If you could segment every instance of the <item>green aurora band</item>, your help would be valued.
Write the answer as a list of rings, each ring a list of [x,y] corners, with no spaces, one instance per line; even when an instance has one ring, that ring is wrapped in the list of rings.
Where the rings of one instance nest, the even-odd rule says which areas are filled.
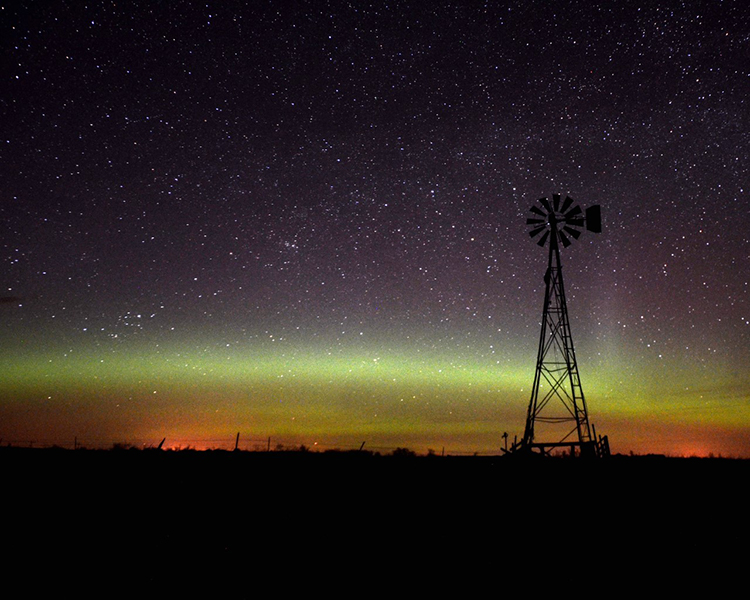
[[[7,428],[19,437],[13,443],[27,442],[69,444],[72,439],[95,446],[123,442],[148,445],[167,437],[167,447],[228,447],[240,431],[246,448],[264,447],[268,439],[287,446],[301,444],[322,449],[359,447],[364,440],[369,448],[387,450],[404,445],[422,453],[430,450],[457,453],[499,453],[504,445],[503,433],[521,436],[534,368],[517,347],[500,360],[497,354],[437,350],[425,352],[423,344],[376,344],[300,346],[282,340],[241,344],[181,342],[168,345],[117,341],[62,348],[6,351],[3,361],[0,414]],[[678,454],[722,453],[722,448],[741,447],[750,455],[746,432],[750,426],[750,409],[747,402],[748,383],[714,367],[697,368],[680,361],[607,361],[590,354],[584,361],[578,357],[591,423],[609,437],[614,451],[659,452]]]

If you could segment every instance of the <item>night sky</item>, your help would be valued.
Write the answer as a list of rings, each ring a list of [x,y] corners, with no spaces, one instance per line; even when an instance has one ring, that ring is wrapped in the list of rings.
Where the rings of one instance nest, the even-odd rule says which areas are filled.
[[[239,431],[243,448],[304,444],[314,448],[412,449],[418,452],[496,453],[523,430],[537,351],[547,254],[528,236],[527,211],[541,197],[567,193],[582,206],[602,205],[603,233],[585,233],[561,254],[572,330],[590,420],[616,452],[750,457],[750,225],[748,202],[750,91],[750,14],[744,2],[452,2],[349,2],[335,0],[227,2],[6,2],[0,5],[1,76],[0,195],[1,294],[0,315],[0,443],[104,447],[120,444],[231,448]]]

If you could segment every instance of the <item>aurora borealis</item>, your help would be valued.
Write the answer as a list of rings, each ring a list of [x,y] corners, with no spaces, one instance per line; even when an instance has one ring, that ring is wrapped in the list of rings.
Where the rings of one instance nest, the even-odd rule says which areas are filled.
[[[247,449],[270,443],[325,448],[411,448],[419,452],[497,453],[505,434],[522,436],[538,341],[547,254],[529,238],[525,222],[529,207],[542,195],[569,193],[581,206],[602,205],[603,233],[582,235],[562,256],[574,342],[591,421],[617,452],[750,456],[750,214],[747,189],[750,17],[742,2],[638,2],[598,6],[583,2],[420,2],[350,3],[335,0],[239,3],[155,2],[112,3],[10,2],[0,8],[3,86],[0,191],[3,302],[0,306],[0,436],[2,443],[110,446],[117,443],[230,448],[238,431]]]

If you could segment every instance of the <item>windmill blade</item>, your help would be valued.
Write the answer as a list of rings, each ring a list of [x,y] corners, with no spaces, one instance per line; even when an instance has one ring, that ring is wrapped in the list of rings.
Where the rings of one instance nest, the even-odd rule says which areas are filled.
[[[540,239],[537,243],[540,246],[544,246],[549,235],[550,231],[546,230]]]
[[[564,231],[571,235],[574,239],[578,239],[581,234],[581,231],[568,226],[569,225],[565,225],[563,228]]]
[[[548,199],[545,197],[546,198],[541,198],[539,201],[546,210],[548,214],[552,212],[552,208],[550,204]]]
[[[560,210],[561,213],[564,214],[567,212],[573,202],[574,202],[573,199],[568,196],[566,196],[566,198],[561,207]]]
[[[568,225],[576,227],[584,227],[585,222],[584,221],[583,217],[580,217],[576,218],[569,218],[571,219],[566,218],[565,221],[566,225]]]
[[[534,237],[543,231],[547,229],[545,224],[541,226],[536,228],[530,231],[529,234],[532,238]]]
[[[537,206],[533,205],[532,207],[531,205],[530,211],[538,215],[546,218],[547,214],[539,208]]]
[[[559,212],[560,202],[560,194],[553,194],[553,204],[554,210],[555,212]]]
[[[577,216],[582,214],[582,211],[579,205],[577,205],[572,208],[566,213],[565,213],[564,217],[567,221],[568,219],[577,217]]]
[[[527,225],[541,224],[546,223],[546,219],[528,218],[526,224],[527,222]]]
[[[568,247],[571,243],[571,242],[567,236],[562,232],[564,231],[558,231],[557,233],[559,238],[563,245],[563,247]]]

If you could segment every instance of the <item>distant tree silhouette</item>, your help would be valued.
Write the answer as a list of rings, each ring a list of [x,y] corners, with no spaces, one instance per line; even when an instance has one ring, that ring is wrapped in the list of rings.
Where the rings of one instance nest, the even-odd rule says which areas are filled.
[[[412,457],[417,456],[415,452],[407,448],[398,447],[392,451],[392,456],[397,457]]]
[[[117,442],[119,443],[114,443],[112,447],[112,450],[118,451],[125,450],[131,450],[135,449],[134,446],[128,443],[124,442]]]

